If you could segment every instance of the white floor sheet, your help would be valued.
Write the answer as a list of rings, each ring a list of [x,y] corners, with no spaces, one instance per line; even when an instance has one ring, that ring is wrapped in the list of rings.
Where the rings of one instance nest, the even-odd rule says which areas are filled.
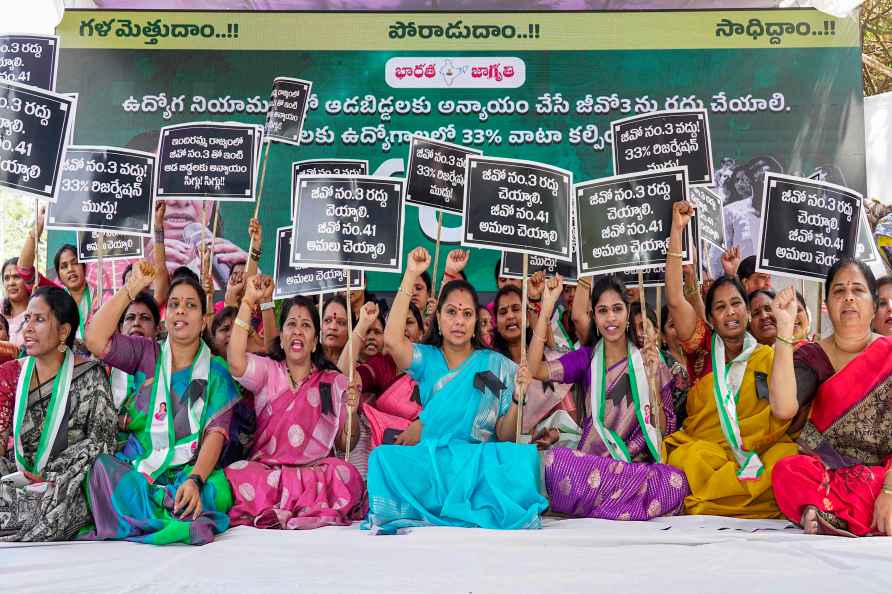
[[[573,592],[596,594],[696,594],[702,592],[725,594],[767,592],[785,594],[828,592],[892,593],[892,538],[851,539],[808,536],[784,521],[753,521],[691,515],[645,522],[546,519],[543,530],[507,532],[450,528],[417,528],[397,536],[373,536],[354,527],[332,527],[302,532],[264,531],[243,527],[230,530],[210,545],[200,547],[174,546],[158,547],[129,543],[0,544],[0,592],[19,594],[37,592],[86,592],[241,593],[256,592],[424,594],[433,593],[563,594]]]

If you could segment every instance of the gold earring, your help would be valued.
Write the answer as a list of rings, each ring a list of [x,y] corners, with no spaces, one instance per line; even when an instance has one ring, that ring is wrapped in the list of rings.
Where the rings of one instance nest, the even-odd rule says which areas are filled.
[[[59,352],[63,353],[66,351],[67,347],[65,343],[65,338],[61,339],[59,344],[57,348]]]

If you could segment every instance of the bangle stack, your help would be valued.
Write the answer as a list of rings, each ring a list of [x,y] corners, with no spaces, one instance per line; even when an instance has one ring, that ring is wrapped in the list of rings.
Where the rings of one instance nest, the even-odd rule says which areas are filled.
[[[406,296],[411,299],[413,295],[412,296],[412,292],[409,291],[401,286],[395,291],[399,294],[402,294]]]
[[[684,254],[682,252],[678,252],[666,250],[668,251],[666,253],[667,257],[676,257],[682,259],[684,258]]]
[[[259,262],[260,258],[262,254],[262,250],[261,250],[251,247],[250,250],[250,259],[256,262]]]
[[[260,310],[262,311],[266,311],[273,310],[275,307],[275,302],[273,301],[268,301],[270,302],[261,303],[260,306]]]
[[[777,340],[792,347],[794,343],[792,338],[786,338],[779,335],[776,335],[776,340]]]
[[[234,325],[250,333],[251,327],[249,323],[245,321],[238,317],[236,317],[234,321]]]

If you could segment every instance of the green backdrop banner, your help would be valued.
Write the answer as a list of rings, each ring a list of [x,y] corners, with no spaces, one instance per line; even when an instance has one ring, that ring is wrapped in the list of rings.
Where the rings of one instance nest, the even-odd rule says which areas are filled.
[[[282,75],[314,81],[302,146],[272,145],[260,218],[268,241],[260,268],[272,272],[274,229],[289,224],[291,162],[317,158],[367,158],[371,174],[402,177],[408,160],[408,136],[415,132],[480,149],[487,155],[543,161],[572,171],[578,182],[612,174],[610,121],[657,109],[703,107],[708,110],[720,194],[728,200],[748,197],[758,183],[760,166],[805,176],[820,168],[827,179],[864,193],[865,167],[859,35],[855,21],[834,19],[812,10],[627,13],[473,13],[439,14],[343,13],[197,13],[68,11],[57,32],[63,38],[58,91],[80,93],[74,142],[155,150],[160,126],[206,120],[262,123],[273,78]],[[212,216],[197,203],[182,201],[169,206],[167,227],[172,263],[188,263],[191,257],[183,228]],[[433,211],[406,206],[405,251],[421,244],[433,251],[437,220]],[[254,205],[221,204],[222,237],[246,249],[247,225]],[[495,251],[475,250],[469,279],[481,290],[494,290]],[[394,290],[399,278],[391,273],[368,274],[370,290]],[[459,216],[444,216],[446,251],[458,241]],[[71,234],[52,232],[49,258]],[[236,262],[240,250],[223,244],[220,251]]]

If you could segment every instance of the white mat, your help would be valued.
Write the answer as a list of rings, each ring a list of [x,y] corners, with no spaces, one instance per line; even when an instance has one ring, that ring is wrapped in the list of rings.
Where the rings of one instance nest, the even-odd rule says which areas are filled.
[[[256,592],[424,594],[435,593],[562,594],[572,592],[619,594],[643,592],[658,594],[707,592],[721,594],[852,592],[859,594],[892,592],[892,538],[847,539],[804,535],[784,521],[752,521],[700,516],[661,519],[647,523],[548,519],[543,530],[506,532],[472,529],[418,528],[399,536],[372,536],[356,527],[332,527],[302,532],[264,531],[241,527],[229,531],[210,545],[158,547],[128,543],[0,544],[0,592],[127,592],[200,593]]]

